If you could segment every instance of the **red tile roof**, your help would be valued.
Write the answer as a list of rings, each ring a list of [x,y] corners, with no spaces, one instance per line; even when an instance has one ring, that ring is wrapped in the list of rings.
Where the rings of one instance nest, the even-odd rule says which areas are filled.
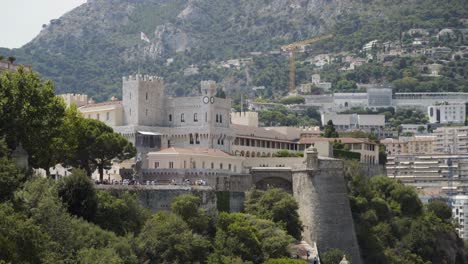
[[[110,105],[121,105],[122,103],[122,101],[109,101],[105,102],[89,104],[85,105],[79,108],[87,108],[103,106]]]
[[[311,137],[307,137],[309,138],[301,138],[299,142],[301,144],[311,144],[316,142],[320,142],[329,141],[327,142],[341,141],[341,143],[348,144],[369,143],[373,143],[364,138],[331,138],[315,137],[317,138]]]
[[[152,152],[154,153],[169,154],[184,154],[199,155],[220,156],[228,157],[232,157],[233,156],[223,151],[218,149],[198,148],[180,148],[170,147],[157,152]]]

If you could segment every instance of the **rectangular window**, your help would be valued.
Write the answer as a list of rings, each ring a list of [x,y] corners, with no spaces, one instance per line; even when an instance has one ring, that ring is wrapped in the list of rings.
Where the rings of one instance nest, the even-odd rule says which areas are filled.
[[[171,160],[171,162],[169,162],[169,168],[173,169],[174,168],[174,164]]]
[[[158,168],[159,168],[159,162],[155,162],[155,166],[153,167]]]
[[[172,116],[173,115],[169,114],[169,122],[172,122]]]
[[[183,167],[185,170],[186,166],[186,161],[184,159],[184,163]]]
[[[181,117],[181,122],[185,122],[184,114],[182,112]]]
[[[108,111],[106,114],[106,120],[109,121],[110,119],[110,114]]]

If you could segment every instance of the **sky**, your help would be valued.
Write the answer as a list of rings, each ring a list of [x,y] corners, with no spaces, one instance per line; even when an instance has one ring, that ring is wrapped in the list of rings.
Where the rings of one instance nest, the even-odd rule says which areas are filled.
[[[19,48],[30,41],[40,32],[43,24],[48,24],[51,19],[55,19],[76,7],[86,2],[86,0],[0,0],[0,8],[1,12],[0,17],[0,47],[13,48]]]

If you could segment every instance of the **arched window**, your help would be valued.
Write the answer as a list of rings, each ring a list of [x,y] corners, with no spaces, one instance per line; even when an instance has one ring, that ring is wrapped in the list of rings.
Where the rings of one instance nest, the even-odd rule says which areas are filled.
[[[181,117],[181,122],[185,122],[184,114],[182,112]]]
[[[194,144],[193,134],[191,132],[189,135],[189,142],[190,144]]]
[[[194,113],[194,114],[193,118],[194,122],[198,122],[198,117],[197,113]]]
[[[219,122],[218,115],[217,113],[216,115],[216,123],[218,123]]]
[[[211,165],[211,169],[214,169],[214,163],[212,161]]]
[[[220,121],[218,122],[220,123],[224,122],[222,120],[222,115],[220,113],[219,118]]]
[[[169,122],[172,122],[172,114],[169,114]]]

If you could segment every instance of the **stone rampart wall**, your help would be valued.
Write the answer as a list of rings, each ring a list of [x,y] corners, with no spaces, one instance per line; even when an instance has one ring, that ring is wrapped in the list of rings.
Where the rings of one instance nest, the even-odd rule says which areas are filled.
[[[320,252],[324,252],[332,248],[338,248],[348,253],[352,258],[354,264],[358,264],[362,263],[360,257],[359,248],[355,232],[346,186],[342,161],[328,160],[324,162],[320,161],[319,169],[311,170],[299,170],[293,171],[293,190],[294,196],[299,204],[299,214],[304,226],[303,238],[310,244],[317,243]]]

